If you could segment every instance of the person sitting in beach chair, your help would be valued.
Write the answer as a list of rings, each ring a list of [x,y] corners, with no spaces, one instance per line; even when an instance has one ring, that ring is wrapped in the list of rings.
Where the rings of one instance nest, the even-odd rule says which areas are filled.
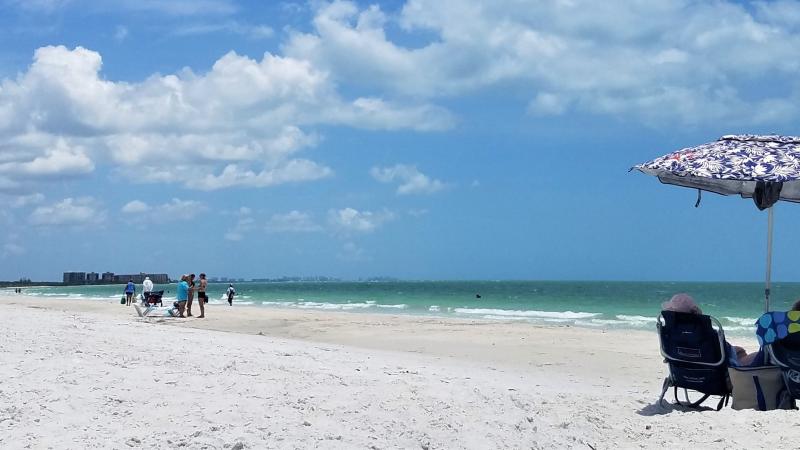
[[[728,368],[731,358],[736,358],[735,354],[736,350],[725,341],[724,332],[718,320],[708,315],[704,315],[692,298],[686,294],[677,294],[662,305],[662,311],[658,318],[657,327],[660,340],[660,351],[669,368],[669,376],[665,379],[658,404],[663,404],[665,395],[670,387],[674,388],[675,402],[686,407],[697,408],[712,395],[721,397],[715,410],[719,410],[728,403],[731,391],[728,373]],[[688,389],[702,394],[701,398],[693,402],[688,399]],[[686,401],[678,400],[678,388],[684,389]]]
[[[792,401],[800,399],[800,299],[792,307],[791,311],[783,312],[768,312],[763,314],[756,323],[757,328],[756,335],[770,361],[780,368],[785,386]]]

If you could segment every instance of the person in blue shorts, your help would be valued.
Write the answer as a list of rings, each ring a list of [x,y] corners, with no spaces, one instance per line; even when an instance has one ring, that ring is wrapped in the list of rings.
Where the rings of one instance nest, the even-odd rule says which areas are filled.
[[[135,286],[132,280],[129,280],[124,291],[126,296],[126,305],[129,306],[131,305],[132,298],[135,292]]]

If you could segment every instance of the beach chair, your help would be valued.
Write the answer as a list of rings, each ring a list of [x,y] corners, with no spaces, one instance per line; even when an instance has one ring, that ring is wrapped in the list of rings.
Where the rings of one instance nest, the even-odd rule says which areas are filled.
[[[728,362],[724,332],[718,320],[710,316],[669,311],[662,311],[658,318],[657,325],[660,342],[660,351],[669,368],[669,374],[664,381],[658,403],[663,405],[665,395],[670,387],[674,388],[675,403],[686,407],[697,408],[711,396],[721,396],[716,408],[717,412],[727,404],[731,393],[731,388],[728,372]],[[689,390],[699,392],[703,396],[695,401],[689,401]],[[678,399],[678,388],[684,390],[685,402]]]
[[[757,328],[756,334],[770,361],[781,369],[783,379],[788,395],[792,401],[792,407],[794,407],[794,400],[800,399],[800,311],[790,311],[786,312],[768,312],[762,315],[756,324]]]
[[[164,291],[153,291],[149,292],[146,299],[144,299],[144,304],[147,306],[155,306],[157,303],[159,306],[163,306],[162,299]]]
[[[769,355],[771,361],[780,368],[787,391],[792,400],[800,399],[800,333],[788,334],[785,338],[777,340],[771,344],[768,344],[765,348]]]

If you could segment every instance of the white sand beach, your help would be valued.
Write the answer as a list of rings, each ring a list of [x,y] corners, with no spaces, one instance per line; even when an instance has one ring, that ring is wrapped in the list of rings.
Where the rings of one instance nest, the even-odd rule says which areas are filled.
[[[654,405],[667,369],[659,357],[656,333],[590,330],[572,327],[539,327],[528,324],[419,317],[213,306],[205,319],[140,319],[132,308],[110,302],[65,300],[7,296],[0,298],[0,448],[375,448],[444,449],[533,448],[796,448],[800,432],[800,411],[687,411]]]

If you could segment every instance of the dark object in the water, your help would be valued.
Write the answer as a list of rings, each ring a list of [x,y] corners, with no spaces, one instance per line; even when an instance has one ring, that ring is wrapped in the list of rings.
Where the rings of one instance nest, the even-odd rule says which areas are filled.
[[[479,299],[481,298],[481,295],[480,294],[476,294],[475,297]]]

